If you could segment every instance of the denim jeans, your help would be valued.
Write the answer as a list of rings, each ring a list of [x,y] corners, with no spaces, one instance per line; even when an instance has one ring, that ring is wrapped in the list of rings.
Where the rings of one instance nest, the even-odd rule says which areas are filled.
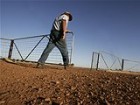
[[[61,32],[57,31],[51,31],[50,38],[49,42],[48,43],[41,56],[39,60],[37,61],[40,63],[44,64],[48,57],[50,53],[53,49],[55,47],[57,47],[59,50],[62,56],[64,65],[68,65],[69,63],[68,50],[67,49],[66,40],[61,38],[61,34],[62,36]]]

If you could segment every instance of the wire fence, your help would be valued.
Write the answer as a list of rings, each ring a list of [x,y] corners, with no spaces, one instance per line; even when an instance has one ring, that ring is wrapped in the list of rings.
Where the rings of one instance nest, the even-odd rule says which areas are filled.
[[[124,69],[130,71],[140,71],[140,61],[136,61],[125,59],[124,60]]]
[[[38,35],[40,36],[27,37],[14,39],[10,39],[0,38],[0,58],[8,58],[17,60],[30,61],[37,62],[46,46],[49,40],[49,35]],[[140,71],[140,61],[135,61],[121,58],[109,53],[102,51],[100,52],[93,52],[92,56],[91,69],[95,68],[97,70],[101,69],[110,70],[119,70],[136,71]],[[46,62],[47,63],[61,64],[63,63],[61,54],[57,48],[55,47],[50,54]],[[74,37],[73,33],[67,33],[66,38],[67,46],[69,55],[70,63],[71,65],[72,63],[72,59],[74,44]]]
[[[10,40],[8,39],[1,38],[0,41],[0,58],[3,58],[8,57],[9,48],[10,44]]]
[[[102,51],[98,53],[97,52],[93,52],[92,57],[91,65],[91,69],[93,69],[93,68],[97,70],[101,69],[110,70],[120,70],[135,71],[140,71],[140,61],[135,61],[121,58],[109,53]]]
[[[48,43],[49,39],[49,35],[38,35],[40,36],[27,37],[23,38],[11,39],[6,39],[2,38],[0,39],[1,41],[0,47],[1,51],[0,56],[1,58],[5,58],[9,57],[8,58],[17,60],[32,61],[37,62],[46,46]],[[63,63],[62,59],[61,54],[57,48],[55,47],[50,54],[46,62],[48,63],[61,64]],[[66,38],[67,46],[69,55],[70,63],[71,65],[72,61],[72,57],[74,44],[74,37],[73,33],[67,33]]]

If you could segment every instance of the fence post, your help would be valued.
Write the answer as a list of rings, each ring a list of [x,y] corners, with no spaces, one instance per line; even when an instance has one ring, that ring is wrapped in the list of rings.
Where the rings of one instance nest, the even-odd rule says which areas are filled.
[[[122,59],[121,71],[122,70],[124,70],[124,59]]]
[[[93,51],[92,56],[91,67],[91,71],[93,67],[93,66],[94,54],[94,53]]]
[[[97,61],[96,70],[98,70],[99,62],[100,53],[98,53]]]
[[[13,48],[14,40],[11,40],[9,51],[8,58],[11,59],[12,55]]]

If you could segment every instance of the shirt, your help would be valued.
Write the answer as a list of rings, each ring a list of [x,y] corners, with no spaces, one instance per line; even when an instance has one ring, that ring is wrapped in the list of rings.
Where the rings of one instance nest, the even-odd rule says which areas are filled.
[[[52,30],[53,30],[61,31],[62,29],[62,25],[61,27],[62,20],[66,20],[66,28],[68,25],[69,17],[67,15],[63,14],[63,15],[58,16],[60,17],[56,17],[53,23]]]

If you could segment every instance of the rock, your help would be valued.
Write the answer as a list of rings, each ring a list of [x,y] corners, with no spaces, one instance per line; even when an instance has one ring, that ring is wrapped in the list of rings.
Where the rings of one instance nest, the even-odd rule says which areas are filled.
[[[3,100],[4,101],[0,101],[0,104],[5,104],[5,101]]]

